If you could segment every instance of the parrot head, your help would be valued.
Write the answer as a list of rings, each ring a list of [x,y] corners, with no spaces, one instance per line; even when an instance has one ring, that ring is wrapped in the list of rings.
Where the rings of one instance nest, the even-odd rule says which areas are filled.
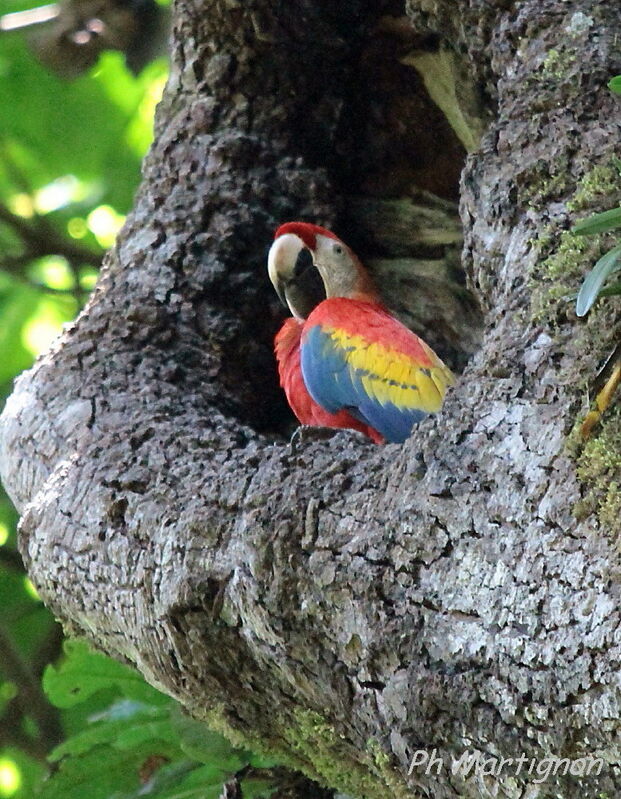
[[[361,299],[376,300],[377,294],[369,277],[355,254],[331,231],[313,224],[300,222],[291,222],[281,225],[277,230],[268,257],[268,272],[275,289],[283,302],[297,318],[305,319],[318,303],[328,297],[347,297]]]
[[[306,243],[311,241],[310,231],[305,230],[314,226],[303,223],[289,223],[278,228],[268,255],[268,271],[270,279],[279,297],[285,306],[289,308],[293,315],[299,319],[305,319],[316,306],[326,298],[326,291],[321,277],[314,264],[312,253]]]

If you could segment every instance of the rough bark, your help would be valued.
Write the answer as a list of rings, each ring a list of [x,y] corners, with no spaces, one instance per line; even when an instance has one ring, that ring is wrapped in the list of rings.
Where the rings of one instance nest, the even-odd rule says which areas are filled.
[[[512,797],[616,795],[621,785],[619,758],[618,456],[621,416],[614,410],[586,447],[571,442],[570,430],[585,407],[585,385],[619,333],[619,302],[607,302],[586,324],[577,322],[566,299],[594,256],[566,233],[572,217],[615,200],[618,108],[602,86],[621,66],[617,46],[621,17],[617,2],[433,0],[408,3],[414,46],[394,5],[296,0],[285,3],[182,0],[175,16],[173,69],[136,205],[86,310],[50,353],[19,381],[2,419],[2,478],[22,513],[21,548],[40,593],[70,631],[87,635],[106,651],[134,662],[149,680],[228,734],[354,796]],[[348,219],[349,241],[365,240],[344,198],[403,199],[412,183],[450,198],[449,171],[460,151],[431,107],[422,105],[421,152],[406,129],[399,158],[394,138],[379,136],[420,100],[417,73],[405,65],[386,67],[385,92],[373,92],[362,67],[381,53],[403,54],[441,36],[464,60],[493,120],[462,175],[461,212],[465,235],[464,264],[485,317],[485,334],[439,418],[423,422],[404,446],[373,447],[352,433],[300,437],[288,444],[269,346],[278,318],[264,275],[264,254],[274,225],[287,218]],[[406,775],[413,752],[426,747],[447,760],[468,750],[507,757],[602,755],[606,763],[599,777],[550,776],[546,783],[510,768],[495,776],[452,774],[449,767]],[[407,72],[413,84],[401,106],[394,100]]]

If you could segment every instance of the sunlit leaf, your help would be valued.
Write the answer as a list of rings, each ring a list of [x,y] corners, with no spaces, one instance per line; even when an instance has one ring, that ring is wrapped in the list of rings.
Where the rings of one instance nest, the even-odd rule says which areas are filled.
[[[143,762],[151,755],[158,752],[157,741],[138,750],[119,750],[106,746],[96,747],[79,757],[72,757],[62,760],[58,768],[48,780],[43,783],[38,794],[39,799],[109,799],[120,792],[135,790],[140,787],[140,769]]]
[[[132,174],[131,183],[135,185],[139,163],[137,155],[122,146],[126,128],[132,114],[108,96],[103,85],[86,75],[71,83],[63,81],[48,72],[32,58],[21,37],[14,36],[3,39],[3,49],[7,55],[9,67],[3,78],[3,91],[12,101],[0,104],[0,129],[12,144],[11,153],[28,150],[41,156],[36,170],[28,170],[36,190],[68,173],[83,181],[105,174],[107,162],[112,154],[117,164],[122,158],[126,175]]]
[[[598,260],[593,268],[586,277],[580,289],[576,302],[576,314],[580,317],[585,315],[590,309],[600,293],[604,283],[610,276],[621,269],[621,245],[617,245]]]
[[[116,688],[126,697],[154,705],[161,705],[170,702],[169,698],[147,684],[138,672],[109,658],[94,652],[83,642],[68,640],[65,644],[65,660],[58,666],[48,666],[44,674],[43,687],[50,700],[58,707],[69,707],[83,701],[97,691],[108,688]]]
[[[8,527],[4,522],[0,522],[0,546],[3,546],[7,542],[9,535],[9,531]]]
[[[21,337],[23,345],[34,357],[47,350],[52,342],[61,332],[63,324],[72,319],[78,311],[78,301],[71,295],[39,295],[31,315],[24,322]]]
[[[60,256],[49,256],[33,262],[27,271],[28,276],[34,281],[49,288],[61,291],[67,291],[75,287],[75,278],[66,259]]]
[[[94,234],[102,247],[107,248],[112,246],[118,232],[124,223],[125,217],[116,213],[114,209],[107,205],[101,205],[94,209],[88,216],[87,221],[88,227]]]
[[[83,267],[80,271],[79,275],[80,287],[84,290],[91,291],[94,287],[96,283],[98,275],[97,271],[89,267]]]
[[[33,217],[35,212],[35,208],[33,199],[30,195],[23,192],[9,195],[6,199],[6,204],[11,212],[23,218],[29,219]]]
[[[91,190],[87,184],[79,180],[73,175],[66,175],[56,179],[35,192],[34,201],[35,210],[40,214],[46,214],[52,211],[63,207],[71,203],[78,202],[86,198]]]
[[[14,760],[6,757],[0,758],[0,797],[11,797],[19,790],[22,780],[20,768]]]
[[[134,711],[130,714],[126,714],[119,718],[113,718],[101,719],[93,723],[83,731],[72,736],[55,748],[49,757],[52,762],[56,762],[68,756],[76,756],[81,755],[102,744],[117,744],[120,737],[134,726],[142,727],[145,722],[158,718],[166,718],[167,713],[165,709],[134,702],[130,703],[124,702],[123,704],[126,710],[131,706]],[[143,743],[145,739],[143,735],[138,742]],[[127,746],[122,746],[118,748],[132,748]]]
[[[24,323],[31,315],[39,300],[39,293],[34,288],[9,280],[4,289],[0,289],[0,317],[2,321],[0,325],[0,351],[3,355],[0,359],[0,383],[9,379],[22,370],[31,365],[32,355],[22,340],[22,332]]]
[[[134,116],[127,129],[126,140],[129,146],[137,153],[144,153],[150,144],[153,136],[153,120],[156,106],[162,96],[167,76],[164,71],[151,82],[140,103]]]
[[[621,94],[621,74],[612,78],[607,84],[609,89],[615,93]]]
[[[23,580],[24,587],[26,592],[30,597],[36,601],[41,601],[40,597],[33,583],[28,577],[24,577]]]
[[[72,238],[76,239],[80,239],[87,235],[88,231],[88,226],[85,220],[80,217],[72,217],[67,224],[67,231]]]
[[[44,770],[41,764],[37,762],[20,750],[12,747],[0,751],[0,762],[8,762],[11,769],[17,769],[19,776],[19,784],[10,795],[10,799],[32,799],[35,794],[35,784],[39,782]],[[0,797],[4,799],[10,794],[0,792]],[[5,778],[13,779],[11,773],[5,774]],[[15,781],[11,784],[15,787]]]

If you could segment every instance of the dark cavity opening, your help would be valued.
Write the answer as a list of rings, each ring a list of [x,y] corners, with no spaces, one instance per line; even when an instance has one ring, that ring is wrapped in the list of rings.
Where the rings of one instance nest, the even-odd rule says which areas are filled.
[[[299,68],[315,73],[315,78],[306,78],[304,102],[293,100],[287,120],[293,158],[328,175],[331,192],[324,206],[309,186],[299,190],[298,211],[277,219],[278,224],[298,218],[328,225],[355,250],[374,277],[387,306],[442,357],[454,371],[460,372],[479,344],[482,327],[481,312],[467,285],[461,262],[462,228],[458,210],[460,176],[466,159],[466,146],[476,140],[476,131],[466,128],[457,134],[427,89],[453,69],[457,85],[467,70],[460,72],[456,56],[443,51],[439,41],[416,33],[406,15],[403,2],[359,3],[357,12],[326,5],[325,41],[317,41],[317,27],[311,44],[302,39],[289,45],[299,49]],[[263,369],[264,391],[259,385],[249,421],[256,429],[289,435],[297,425],[277,384],[276,366],[273,358],[269,369]],[[274,294],[270,323],[265,328],[268,348],[285,316]]]

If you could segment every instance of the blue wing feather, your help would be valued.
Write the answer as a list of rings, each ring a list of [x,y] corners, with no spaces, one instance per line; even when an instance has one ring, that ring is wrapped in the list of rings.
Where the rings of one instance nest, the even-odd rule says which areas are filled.
[[[301,352],[301,368],[306,387],[315,401],[331,413],[335,413],[342,409],[346,409],[359,420],[374,427],[386,440],[397,443],[405,441],[410,434],[413,425],[428,415],[420,409],[401,408],[390,402],[380,403],[376,398],[369,396],[361,380],[370,373],[352,367],[347,360],[347,350],[339,346],[329,332],[316,325],[307,330],[302,343]]]
[[[403,410],[398,408],[393,404],[381,405],[371,400],[365,400],[360,403],[360,411],[364,416],[367,423],[379,431],[387,441],[395,443],[402,443],[409,437],[413,426],[427,416],[425,412],[418,410]]]

